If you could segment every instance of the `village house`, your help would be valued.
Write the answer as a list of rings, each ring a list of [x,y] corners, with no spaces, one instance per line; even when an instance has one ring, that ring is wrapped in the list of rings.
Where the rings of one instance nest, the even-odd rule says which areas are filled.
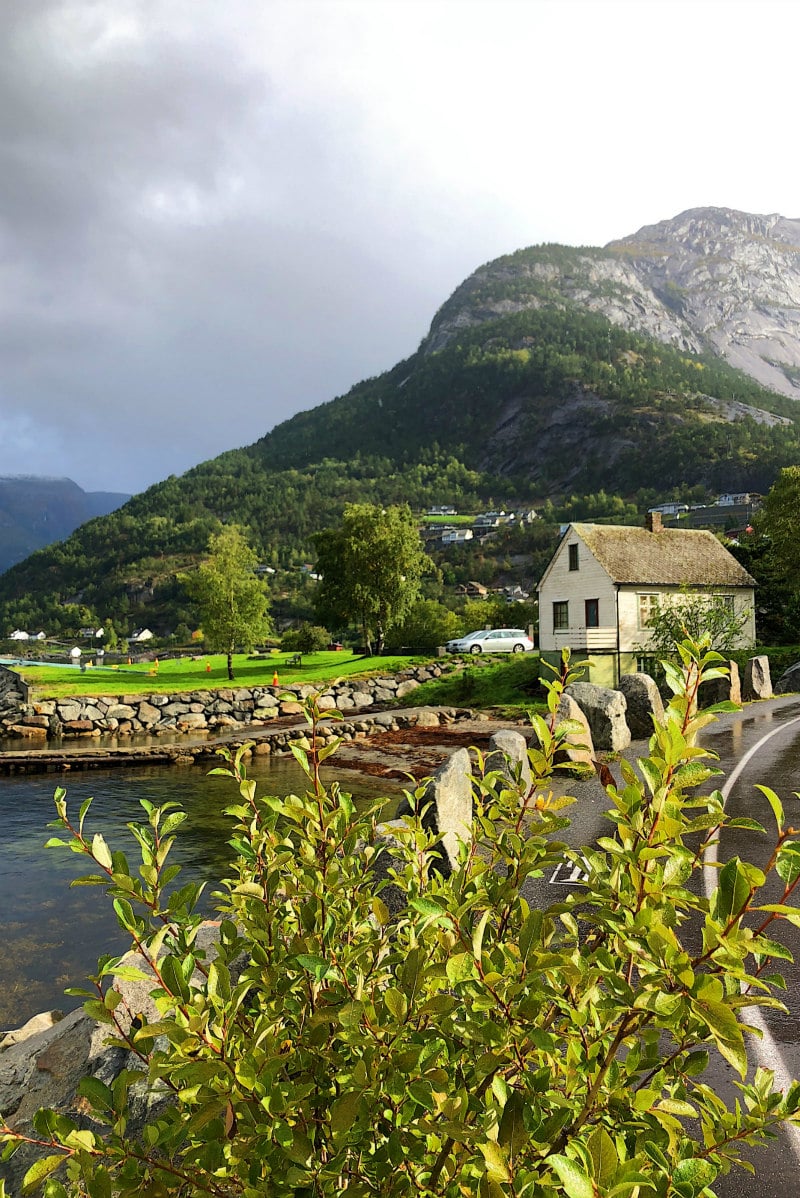
[[[738,639],[742,648],[755,643],[754,604],[754,580],[710,531],[664,528],[660,513],[649,513],[646,528],[576,523],[569,525],[539,583],[539,644],[542,657],[553,664],[560,662],[562,648],[569,647],[574,659],[588,661],[587,680],[614,687],[621,675],[651,666],[648,623],[660,605],[680,595],[685,588],[708,597],[709,602],[724,604],[744,620]]]

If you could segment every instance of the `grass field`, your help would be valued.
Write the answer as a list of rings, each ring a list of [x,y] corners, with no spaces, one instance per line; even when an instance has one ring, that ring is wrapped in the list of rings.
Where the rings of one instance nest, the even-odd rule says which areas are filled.
[[[197,660],[185,658],[164,660],[156,667],[149,662],[116,668],[87,666],[85,670],[70,666],[44,666],[16,667],[33,690],[34,696],[45,697],[161,693],[240,686],[272,685],[276,671],[279,685],[294,683],[317,683],[325,685],[338,678],[390,673],[425,659],[405,656],[386,656],[368,659],[343,650],[304,655],[300,666],[289,667],[288,662],[293,654],[279,653],[267,657],[251,658],[245,655],[234,655],[234,683],[228,681],[225,655],[204,655]]]
[[[529,710],[543,710],[545,706],[543,692],[539,683],[539,653],[506,655],[502,658],[489,656],[470,659],[463,670],[422,684],[414,693],[414,704],[450,705],[465,706],[490,711],[499,716],[519,717]]]

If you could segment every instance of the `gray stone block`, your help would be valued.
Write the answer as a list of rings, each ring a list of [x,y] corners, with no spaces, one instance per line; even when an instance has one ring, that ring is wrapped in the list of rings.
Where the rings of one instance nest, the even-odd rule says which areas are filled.
[[[626,698],[626,719],[633,739],[649,738],[653,734],[654,721],[662,723],[664,719],[664,706],[656,683],[650,675],[643,673],[622,675],[619,681],[619,690]]]
[[[627,704],[624,694],[620,691],[602,687],[591,683],[576,682],[570,685],[565,692],[576,701],[586,717],[592,734],[593,744],[598,749],[615,752],[624,750],[631,743],[631,734],[626,719]]]

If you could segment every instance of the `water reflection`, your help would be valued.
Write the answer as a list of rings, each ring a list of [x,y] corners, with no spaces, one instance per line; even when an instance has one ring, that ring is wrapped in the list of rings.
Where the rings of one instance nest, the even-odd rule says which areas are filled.
[[[72,1009],[80,1000],[63,996],[65,986],[80,985],[102,953],[120,951],[124,944],[100,887],[70,887],[71,880],[90,871],[84,858],[65,850],[44,850],[44,842],[54,833],[45,827],[54,817],[53,792],[60,779],[48,776],[0,778],[0,936],[2,940],[0,976],[0,1030],[16,1026],[35,1013],[49,1008]],[[132,865],[140,858],[126,824],[146,818],[138,800],[145,799],[157,805],[176,800],[188,811],[171,858],[185,867],[180,880],[190,877],[215,882],[224,874],[228,859],[229,822],[222,809],[236,798],[235,784],[227,778],[207,777],[205,767],[147,767],[134,770],[115,769],[65,775],[69,811],[76,819],[83,800],[95,796],[85,825],[88,833],[100,832],[113,847],[125,851]],[[304,788],[304,775],[293,758],[255,759],[249,771],[262,792],[281,794]],[[329,781],[338,775],[344,788],[365,801],[398,792],[398,785],[348,772],[345,777],[330,769],[322,773]]]

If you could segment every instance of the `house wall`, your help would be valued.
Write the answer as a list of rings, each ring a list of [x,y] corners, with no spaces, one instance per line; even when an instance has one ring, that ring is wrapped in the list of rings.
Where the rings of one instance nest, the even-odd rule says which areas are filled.
[[[567,645],[572,651],[601,650],[616,650],[616,588],[606,572],[595,559],[579,536],[574,533],[564,539],[539,589],[539,644],[543,653],[554,652],[558,660],[562,648]],[[569,605],[569,623],[566,630],[553,629],[553,602],[567,601]],[[597,599],[599,603],[599,627],[586,629],[585,604],[586,599]],[[569,570],[569,544],[578,545],[578,570]]]
[[[646,628],[642,628],[639,623],[640,595],[645,594],[657,594],[661,603],[680,598],[683,593],[673,588],[639,585],[633,587],[620,587],[619,598],[620,645],[622,651],[647,651],[651,635]],[[734,612],[736,616],[746,615],[746,619],[735,643],[735,648],[748,648],[755,643],[754,593],[752,588],[725,588],[719,587],[712,592],[715,596],[732,595],[734,602]]]

